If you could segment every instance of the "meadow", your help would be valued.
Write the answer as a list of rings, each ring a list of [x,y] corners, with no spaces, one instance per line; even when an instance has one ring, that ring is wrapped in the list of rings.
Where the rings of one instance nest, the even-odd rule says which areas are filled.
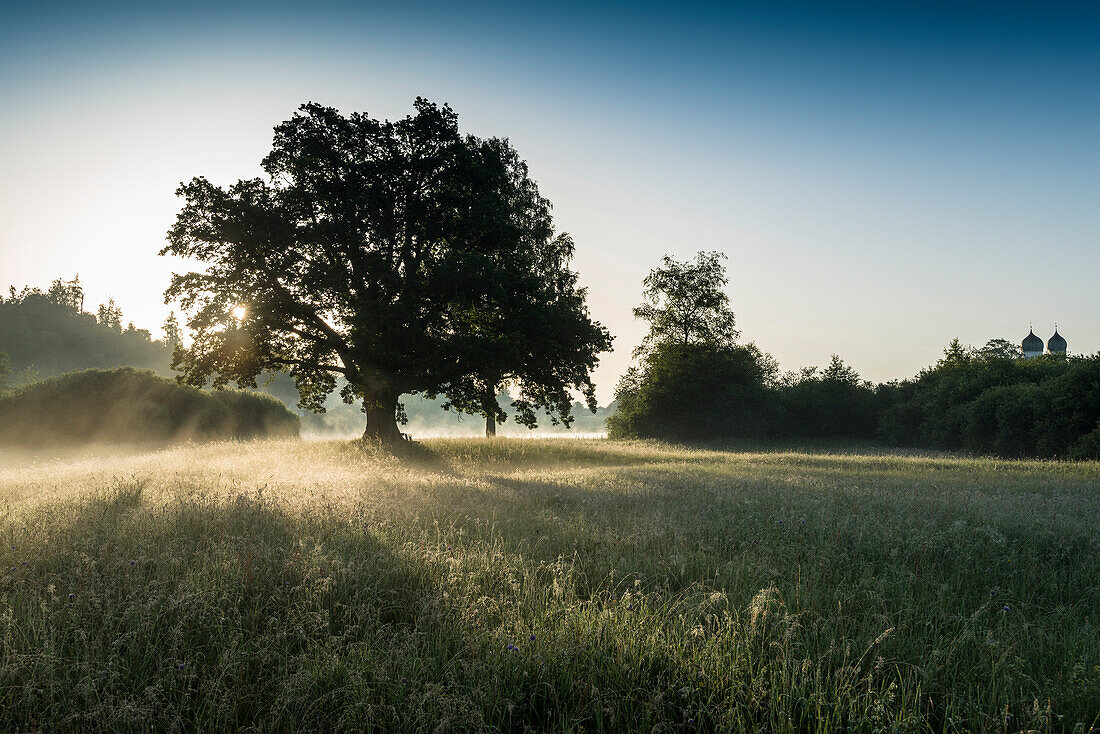
[[[678,731],[830,732],[1089,731],[1100,725],[1100,463],[993,460],[873,450],[721,450],[602,440],[437,439],[399,459],[346,442],[284,440],[218,443],[134,454],[47,456],[0,454],[0,731],[131,730]]]

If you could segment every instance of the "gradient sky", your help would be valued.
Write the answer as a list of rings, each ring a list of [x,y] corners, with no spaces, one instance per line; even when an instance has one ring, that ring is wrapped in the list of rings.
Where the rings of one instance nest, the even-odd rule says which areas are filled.
[[[91,308],[112,295],[135,324],[158,332],[169,273],[185,266],[156,255],[179,207],[173,189],[196,174],[224,184],[257,175],[274,126],[307,99],[391,119],[408,113],[417,94],[453,105],[468,133],[510,137],[555,208],[556,222],[577,240],[577,261],[593,313],[617,338],[595,375],[605,403],[645,328],[631,317],[644,275],[666,253],[686,259],[700,248],[728,254],[729,292],[743,336],[776,356],[784,369],[826,363],[834,351],[875,382],[910,376],[936,359],[952,336],[976,345],[996,336],[1021,340],[1031,322],[1045,340],[1057,322],[1073,353],[1100,351],[1100,9],[1083,2],[764,4],[432,3],[383,5],[314,3],[176,4],[167,9],[138,4],[7,4],[0,13],[0,286],[47,285],[54,277],[81,274]]]

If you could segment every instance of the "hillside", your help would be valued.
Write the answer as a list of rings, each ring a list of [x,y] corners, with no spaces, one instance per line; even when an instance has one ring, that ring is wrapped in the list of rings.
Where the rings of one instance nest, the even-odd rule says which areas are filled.
[[[170,374],[171,347],[164,342],[152,339],[148,330],[99,323],[95,315],[83,312],[69,303],[60,302],[46,293],[25,290],[22,294],[12,293],[10,298],[0,298],[0,351],[9,355],[13,373],[18,374],[29,370],[41,379],[76,370],[95,368],[101,369],[128,366],[151,370],[166,376]]]

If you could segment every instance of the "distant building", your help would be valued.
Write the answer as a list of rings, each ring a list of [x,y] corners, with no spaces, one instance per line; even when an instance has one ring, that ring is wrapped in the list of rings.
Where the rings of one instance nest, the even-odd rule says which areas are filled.
[[[1057,325],[1055,325],[1055,334],[1047,341],[1047,349],[1048,353],[1065,355],[1067,352],[1067,341],[1057,332]]]
[[[1024,358],[1032,358],[1040,356],[1044,353],[1044,344],[1042,340],[1033,333],[1033,329],[1029,329],[1029,334],[1023,340],[1021,344]],[[1055,333],[1046,344],[1047,353],[1054,354],[1066,355],[1067,351],[1067,342],[1058,332],[1056,324],[1055,326]]]
[[[1044,346],[1043,340],[1032,333],[1034,329],[1029,329],[1029,335],[1023,339],[1021,345],[1023,352],[1025,358],[1031,358],[1039,356],[1043,354]]]

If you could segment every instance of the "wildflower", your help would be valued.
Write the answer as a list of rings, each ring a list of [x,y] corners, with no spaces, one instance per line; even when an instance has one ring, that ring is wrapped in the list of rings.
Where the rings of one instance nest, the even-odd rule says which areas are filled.
[[[536,636],[535,634],[531,634],[529,639],[533,642],[534,641],[536,640]]]
[[[69,602],[72,603],[75,599],[75,593],[69,593],[68,598]]]
[[[136,561],[134,560],[130,560],[129,563],[130,567],[134,567],[136,565]]]
[[[402,677],[401,681],[403,684],[408,682],[406,681],[408,681],[407,677]]]
[[[1011,611],[1010,610],[1010,606],[1006,604],[1002,607],[1002,611],[1005,612]]]
[[[996,592],[996,590],[994,589],[990,589],[989,594],[991,597],[995,596]]]
[[[186,663],[180,661],[177,665],[178,670],[183,671],[186,667]]]

